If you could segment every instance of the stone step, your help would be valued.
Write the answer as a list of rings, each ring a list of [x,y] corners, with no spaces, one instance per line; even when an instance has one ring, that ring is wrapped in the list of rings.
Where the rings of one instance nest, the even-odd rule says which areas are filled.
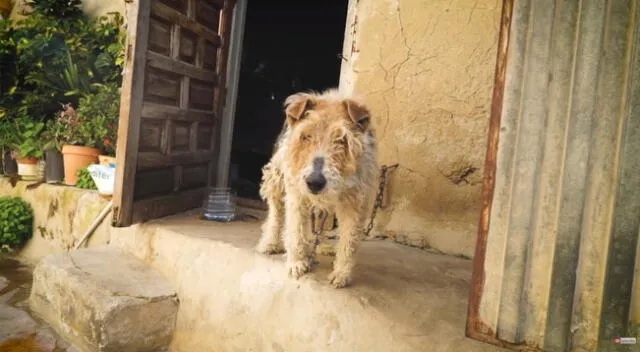
[[[89,352],[141,352],[161,350],[170,344],[175,324],[178,307],[176,292],[162,276],[137,259],[114,248],[106,246],[47,256],[36,267],[33,274],[33,285],[29,302],[33,311],[55,328],[60,335],[84,351]]]
[[[296,281],[287,277],[282,255],[268,256],[256,253],[254,249],[260,234],[260,222],[247,220],[225,223],[202,221],[197,214],[163,219],[112,232],[111,244],[120,247],[156,268],[174,285],[180,298],[179,312],[171,348],[175,352],[215,351],[304,352],[362,351],[373,352],[449,352],[453,351],[478,352],[496,352],[502,349],[465,338],[465,323],[472,262],[464,259],[434,254],[384,241],[366,241],[361,247],[352,285],[342,289],[334,289],[327,281],[333,256],[319,255],[319,264],[311,273]]]

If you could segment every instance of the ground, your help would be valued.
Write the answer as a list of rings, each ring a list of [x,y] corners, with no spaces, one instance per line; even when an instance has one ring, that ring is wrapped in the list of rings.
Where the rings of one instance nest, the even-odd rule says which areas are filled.
[[[0,256],[0,351],[7,352],[70,352],[77,351],[59,338],[52,329],[31,314],[27,305],[31,283],[31,268],[21,264],[15,260]]]
[[[205,345],[218,350],[303,351],[325,350],[410,351],[499,351],[497,347],[466,338],[464,334],[471,267],[471,260],[430,253],[385,241],[365,241],[359,253],[352,286],[337,290],[328,284],[327,277],[331,269],[331,257],[319,256],[320,264],[312,273],[297,281],[287,278],[282,255],[267,256],[256,253],[254,248],[259,236],[259,221],[248,218],[234,223],[218,223],[201,220],[197,215],[181,215],[135,227],[126,231],[115,231],[113,242],[149,263],[175,285],[181,302],[172,347],[177,351],[190,351]]]

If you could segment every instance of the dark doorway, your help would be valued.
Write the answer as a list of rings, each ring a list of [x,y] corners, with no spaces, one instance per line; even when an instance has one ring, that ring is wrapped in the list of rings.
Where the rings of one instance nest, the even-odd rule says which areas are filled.
[[[231,156],[230,175],[230,184],[241,198],[259,199],[258,191],[261,178],[261,169],[268,161],[273,150],[273,146],[284,122],[282,103],[287,96],[299,91],[320,90],[338,86],[347,10],[347,1],[254,1],[248,3],[242,55]]]

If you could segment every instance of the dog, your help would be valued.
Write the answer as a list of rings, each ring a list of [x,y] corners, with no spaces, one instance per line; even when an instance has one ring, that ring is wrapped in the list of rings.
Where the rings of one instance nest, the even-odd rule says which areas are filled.
[[[257,251],[266,254],[286,253],[286,269],[290,277],[297,279],[310,271],[314,255],[310,216],[313,212],[324,211],[337,217],[339,235],[332,272],[329,276],[329,282],[336,288],[346,287],[351,281],[355,260],[354,256],[359,244],[373,199],[378,166],[377,155],[377,143],[371,120],[370,112],[364,103],[352,97],[344,97],[335,88],[319,93],[298,93],[287,97],[284,103],[285,122],[276,143],[271,159],[263,168],[260,196],[268,204],[268,215],[262,226],[262,235],[256,247]]]

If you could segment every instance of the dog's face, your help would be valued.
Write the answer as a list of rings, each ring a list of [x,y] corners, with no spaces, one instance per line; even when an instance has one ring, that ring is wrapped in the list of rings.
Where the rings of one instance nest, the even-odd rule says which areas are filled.
[[[301,93],[289,96],[285,102],[286,117],[291,133],[287,150],[289,163],[289,171],[297,188],[303,190],[312,196],[336,195],[347,186],[348,177],[356,173],[359,161],[364,151],[366,134],[369,133],[370,117],[368,109],[363,105],[351,99],[326,98],[312,94]]]

